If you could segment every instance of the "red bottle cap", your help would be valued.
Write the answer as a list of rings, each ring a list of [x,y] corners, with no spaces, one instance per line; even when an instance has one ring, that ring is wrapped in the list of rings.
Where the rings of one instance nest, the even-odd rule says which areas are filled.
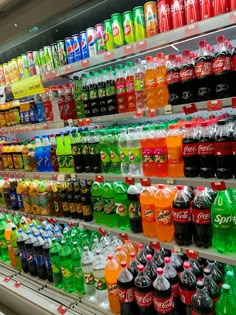
[[[164,257],[164,262],[168,264],[169,262],[170,264],[170,257]]]
[[[138,265],[137,268],[139,272],[145,271],[144,270],[144,266],[142,265]]]
[[[205,187],[201,186],[197,186],[197,190],[200,191],[204,191],[205,189]]]
[[[163,268],[157,268],[157,273],[158,275],[162,275],[163,273]]]
[[[200,40],[198,44],[199,48],[203,48],[206,47],[207,43],[205,40],[202,40],[201,42]]]
[[[183,265],[184,267],[184,269],[190,269],[191,267],[189,262],[187,261],[185,261]]]
[[[140,249],[144,248],[144,245],[141,243],[139,243],[138,248]]]
[[[112,260],[113,259],[113,255],[111,254],[110,254],[107,256],[108,260]]]
[[[148,261],[152,261],[152,255],[151,254],[147,254],[146,257],[147,262]]]
[[[128,264],[124,261],[121,262],[121,267],[126,267],[127,265]]]
[[[158,184],[157,187],[159,189],[165,189],[165,185],[161,184]]]
[[[178,188],[176,189],[180,191],[184,190],[184,186],[180,185],[175,186]]]
[[[117,251],[121,251],[122,249],[122,247],[121,246],[117,246]]]
[[[137,255],[133,252],[131,252],[130,255],[131,258],[135,258],[136,256]]]
[[[153,57],[151,56],[146,56],[145,59],[147,62],[152,62],[153,61]]]

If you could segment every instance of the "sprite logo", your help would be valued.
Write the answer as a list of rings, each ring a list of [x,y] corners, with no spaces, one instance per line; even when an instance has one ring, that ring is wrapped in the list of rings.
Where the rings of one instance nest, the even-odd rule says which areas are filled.
[[[214,219],[214,225],[215,227],[226,228],[230,228],[232,226],[234,219],[231,215],[225,215],[217,214]]]

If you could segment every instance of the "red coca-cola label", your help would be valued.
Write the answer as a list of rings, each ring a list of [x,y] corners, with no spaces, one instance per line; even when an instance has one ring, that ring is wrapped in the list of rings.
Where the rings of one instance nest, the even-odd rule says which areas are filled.
[[[174,222],[179,223],[186,223],[190,222],[191,218],[191,213],[190,208],[184,209],[172,208],[172,217]]]
[[[205,77],[211,75],[212,75],[212,63],[207,61],[202,61],[198,63],[195,66],[195,77],[198,78]]]
[[[182,152],[183,156],[194,156],[198,154],[198,145],[197,143],[193,143],[191,144],[183,144],[182,148]]]
[[[180,72],[180,80],[182,81],[186,81],[194,79],[194,69],[192,68],[190,69],[182,69]]]
[[[233,155],[236,155],[236,142],[232,142],[232,149]]]
[[[136,303],[141,307],[147,307],[152,305],[153,303],[153,293],[151,292],[146,293],[142,293],[135,291],[135,295]]]
[[[171,14],[170,6],[169,4],[169,0],[159,0],[158,3],[158,14],[159,28],[160,32],[166,32],[172,29]]]
[[[231,60],[229,56],[219,56],[221,57],[216,57],[213,62],[212,67],[213,73],[217,74],[218,73],[222,73],[227,71],[231,71]]]
[[[118,288],[118,297],[120,302],[123,303],[128,303],[133,302],[135,298],[134,289],[135,288],[123,289]]]
[[[194,223],[199,224],[210,224],[211,222],[211,213],[210,209],[201,210],[192,208],[192,219]]]
[[[215,16],[225,13],[229,12],[230,8],[229,7],[229,1],[227,0],[213,0],[213,12],[214,16]]]
[[[173,296],[172,298],[172,296],[168,298],[163,299],[159,298],[158,298],[154,296],[153,300],[154,308],[156,311],[163,314],[171,312],[174,308]]]
[[[187,305],[191,305],[191,301],[192,297],[196,292],[196,290],[190,291],[183,290],[180,286],[179,290],[180,292],[180,298],[183,303]]]
[[[203,143],[199,143],[198,146],[198,155],[203,155],[201,156],[210,155],[214,155],[214,143],[212,142],[207,142]]]
[[[228,142],[215,142],[214,145],[214,154],[220,156],[224,155],[222,156],[231,155],[232,153],[232,144],[229,140]]]
[[[171,8],[172,20],[172,24],[174,29],[185,25],[185,19],[184,4],[184,0],[171,0]]]
[[[167,78],[167,84],[171,84],[175,83],[180,82],[180,74],[179,72],[171,71],[169,73],[168,71]]]
[[[199,0],[185,0],[185,8],[186,24],[190,24],[199,21]]]
[[[202,312],[198,313],[200,312],[195,312],[193,309],[191,314],[194,315],[202,315]],[[213,311],[206,314],[207,315],[213,315],[216,313]]]
[[[213,13],[212,0],[200,0],[200,19],[202,20],[207,19],[213,17]]]
[[[171,286],[172,290],[172,292],[173,298],[178,297],[179,297],[180,294],[179,289],[179,284],[177,283],[175,284],[174,284]]]

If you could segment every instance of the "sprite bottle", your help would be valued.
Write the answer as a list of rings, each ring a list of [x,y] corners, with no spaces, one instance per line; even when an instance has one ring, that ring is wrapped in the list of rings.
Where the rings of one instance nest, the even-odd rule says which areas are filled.
[[[73,244],[71,256],[72,261],[73,279],[73,286],[75,291],[82,295],[85,294],[84,283],[83,272],[81,266],[81,250],[76,240],[75,242],[74,240]]]
[[[71,250],[70,246],[69,246],[67,241],[63,240],[61,242],[61,250],[59,254],[60,264],[61,264],[62,282],[63,287],[66,292],[72,292],[74,291],[73,284],[73,271],[72,267]]]
[[[4,261],[9,261],[8,248],[8,246],[4,235],[6,224],[4,219],[0,218],[0,259]]]
[[[96,223],[100,224],[104,223],[104,202],[102,197],[103,183],[103,177],[99,176],[96,176],[96,180],[93,184],[91,188],[92,203],[93,209],[93,215]]]
[[[219,299],[216,304],[215,311],[216,309],[216,315],[221,315],[225,314],[225,315],[229,314],[233,314],[236,309],[236,303],[231,292],[231,289],[229,285],[227,284],[223,284],[221,290],[221,295]]]
[[[115,184],[114,193],[114,197],[116,208],[117,222],[117,226],[122,230],[127,230],[130,228],[128,210],[128,202],[127,189],[127,185],[124,183],[117,183]]]
[[[58,243],[56,238],[53,238],[52,240],[52,244],[49,251],[50,259],[51,260],[53,277],[53,281],[56,287],[61,288],[62,288],[62,277],[60,259],[59,254],[61,251],[61,245]]]

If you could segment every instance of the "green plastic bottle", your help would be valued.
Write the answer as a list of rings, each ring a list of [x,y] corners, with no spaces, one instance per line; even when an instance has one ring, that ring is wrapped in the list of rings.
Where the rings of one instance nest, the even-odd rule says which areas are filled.
[[[71,249],[65,240],[62,240],[61,243],[61,250],[59,254],[61,269],[62,277],[62,285],[65,291],[68,292],[72,292],[74,291],[73,284],[73,275],[72,264],[71,253]]]
[[[74,165],[74,161],[72,153],[71,145],[71,141],[69,131],[64,133],[64,145],[65,163],[65,172],[67,173],[71,173],[75,172]]]
[[[4,235],[6,224],[5,220],[1,218],[0,219],[0,256],[1,260],[2,260],[6,262],[10,260],[9,258],[8,251],[8,246]]]
[[[117,222],[117,226],[122,230],[126,230],[130,229],[129,217],[128,210],[128,201],[127,190],[127,186],[125,183],[119,182],[115,184],[114,193],[115,191],[114,197],[116,208]]]
[[[236,303],[231,292],[230,286],[227,284],[223,284],[222,287],[221,291],[221,295],[219,299],[216,304],[215,311],[216,309],[216,315],[233,315],[236,309]]]
[[[236,237],[235,239],[236,231],[236,188],[229,188],[227,191],[229,192],[231,204],[232,206],[232,225],[233,223],[232,231],[232,235],[231,233],[232,238],[231,251],[234,253],[236,253]]]
[[[60,259],[59,254],[61,251],[61,245],[58,243],[56,238],[53,238],[52,240],[52,244],[49,251],[50,258],[52,266],[53,278],[54,285],[59,288],[62,288],[62,277]]]
[[[65,172],[66,167],[65,166],[65,157],[64,152],[65,154],[64,148],[63,139],[61,134],[59,133],[57,134],[56,135],[56,154],[59,166],[59,171],[61,172]]]
[[[118,144],[118,129],[116,128],[112,130],[111,131],[109,137],[108,135],[108,140],[110,144],[110,149],[111,165],[111,170],[113,174],[120,174],[121,172],[121,165],[120,152]]]
[[[12,227],[12,232],[10,238],[10,242],[13,249],[14,256],[16,265],[14,266],[19,270],[23,269],[22,268],[20,257],[20,253],[19,252],[17,243],[18,235],[16,227]]]
[[[79,246],[77,241],[74,241],[73,244],[71,255],[72,262],[73,278],[73,283],[74,291],[78,292],[79,294],[83,295],[85,294],[84,283],[84,279],[83,272],[81,266],[81,250]]]
[[[111,165],[110,148],[110,144],[107,138],[107,129],[106,131],[105,129],[100,131],[100,142],[99,140],[100,148],[100,152],[101,160],[102,172],[105,173],[111,173]]]
[[[110,227],[112,227],[116,226],[116,209],[114,197],[114,190],[113,183],[109,182],[107,182],[103,184],[103,186],[102,197],[104,201],[104,224]]]
[[[235,301],[236,301],[236,276],[233,271],[227,271],[224,279],[224,283],[228,284],[231,288],[232,294]]]
[[[99,224],[103,224],[104,222],[104,201],[102,197],[103,189],[103,177],[99,176],[96,176],[96,182],[95,180],[91,188],[92,203],[93,209],[93,215],[96,223]]]

